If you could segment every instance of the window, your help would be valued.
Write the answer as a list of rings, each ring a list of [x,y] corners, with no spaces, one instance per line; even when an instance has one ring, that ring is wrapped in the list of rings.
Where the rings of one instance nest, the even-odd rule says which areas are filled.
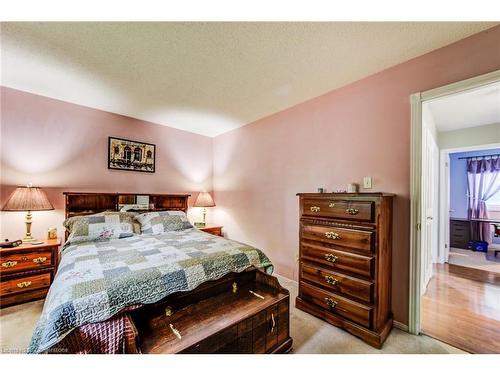
[[[127,145],[124,149],[124,153],[123,158],[128,161],[132,160],[131,159],[131,148],[128,146]]]
[[[487,209],[488,213],[488,217],[492,219],[500,219],[500,191],[499,191],[489,199],[486,202]]]
[[[500,205],[500,191],[499,191],[486,202],[488,206],[489,205]]]
[[[142,159],[142,150],[138,147],[134,149],[134,160],[137,161],[141,161]]]

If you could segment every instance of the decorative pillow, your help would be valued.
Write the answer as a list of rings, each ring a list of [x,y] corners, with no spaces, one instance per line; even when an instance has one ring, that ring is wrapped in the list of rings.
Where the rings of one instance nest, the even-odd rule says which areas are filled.
[[[157,234],[170,231],[174,231],[192,228],[193,227],[186,216],[185,212],[181,211],[162,211],[158,212],[150,212],[141,214],[136,216],[136,220],[141,224],[141,232],[149,234]]]
[[[136,214],[125,212],[101,212],[103,213],[85,216],[75,216],[65,220],[63,224],[70,233],[68,240],[74,243],[78,242],[95,241],[116,238],[122,238],[129,237],[134,235],[134,218]]]

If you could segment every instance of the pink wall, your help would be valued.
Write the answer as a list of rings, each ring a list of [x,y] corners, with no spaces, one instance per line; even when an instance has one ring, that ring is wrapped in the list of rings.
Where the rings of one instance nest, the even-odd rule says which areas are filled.
[[[213,211],[214,220],[224,225],[226,234],[230,237],[260,247],[271,257],[278,273],[293,278],[297,277],[295,256],[298,252],[298,223],[297,192],[315,191],[317,187],[324,187],[331,191],[361,180],[366,174],[374,177],[374,190],[395,193],[393,268],[393,309],[396,320],[407,322],[409,212],[410,94],[500,69],[500,27],[496,27],[449,46],[384,71],[213,139],[126,117],[1,87],[1,188],[0,201],[2,205],[15,186],[29,182],[44,187],[57,211],[34,213],[34,235],[42,237],[49,226],[58,225],[61,234],[63,200],[61,192],[66,190],[144,192],[193,192],[214,187],[217,206]],[[156,174],[107,170],[107,139],[109,135],[155,143],[157,147]],[[1,213],[0,238],[23,236],[23,213]],[[193,208],[191,215],[200,215]]]
[[[2,87],[1,92],[1,180],[0,204],[3,205],[15,186],[30,183],[44,188],[56,210],[51,212],[34,212],[33,234],[43,238],[48,227],[57,225],[62,234],[64,201],[61,192],[66,191],[78,191],[176,193],[192,193],[191,205],[197,192],[203,189],[212,190],[212,139],[207,137],[139,120]],[[107,148],[108,136],[114,136],[156,144],[156,170],[154,174],[107,169]],[[24,235],[23,213],[1,212],[0,238],[18,238]],[[200,209],[193,209],[190,215],[198,217]]]
[[[393,249],[393,310],[396,320],[406,323],[408,314],[409,219],[410,207],[409,195],[410,175],[410,94],[500,69],[500,27],[496,27],[420,57],[396,66],[218,137],[214,141],[214,187],[217,205],[216,214],[217,221],[223,223],[229,237],[260,247],[268,254],[276,267],[276,272],[291,278],[297,279],[297,265],[295,257],[298,252],[298,211],[297,192],[312,192],[322,186],[330,191],[346,187],[349,182],[361,182],[363,176],[374,176],[374,191],[383,191],[397,194],[394,204]]]

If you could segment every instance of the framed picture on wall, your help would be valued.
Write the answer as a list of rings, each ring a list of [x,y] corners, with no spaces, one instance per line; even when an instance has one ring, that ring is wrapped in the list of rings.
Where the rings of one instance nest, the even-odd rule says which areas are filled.
[[[133,171],[153,173],[155,172],[155,150],[156,146],[153,144],[130,140],[112,137],[108,137],[108,168],[112,169]]]

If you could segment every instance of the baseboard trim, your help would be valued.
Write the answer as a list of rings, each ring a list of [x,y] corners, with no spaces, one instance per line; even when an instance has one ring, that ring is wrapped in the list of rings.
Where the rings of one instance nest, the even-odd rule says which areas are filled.
[[[393,323],[393,327],[403,331],[406,332],[410,331],[409,330],[408,325],[402,323],[394,320]]]

